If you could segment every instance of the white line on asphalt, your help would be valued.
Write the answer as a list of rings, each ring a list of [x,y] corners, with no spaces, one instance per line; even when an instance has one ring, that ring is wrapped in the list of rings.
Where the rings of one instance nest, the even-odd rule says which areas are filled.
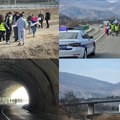
[[[100,37],[95,40],[95,42],[96,42],[106,34],[104,32]]]
[[[1,112],[4,117],[8,120],[11,120],[7,115],[6,116],[3,110],[5,109],[2,109]]]
[[[93,31],[95,29],[93,28],[92,28],[87,31],[85,32],[88,33],[89,33]]]

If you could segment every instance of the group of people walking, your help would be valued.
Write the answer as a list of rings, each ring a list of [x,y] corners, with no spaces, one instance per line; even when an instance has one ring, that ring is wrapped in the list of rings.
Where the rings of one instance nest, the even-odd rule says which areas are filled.
[[[32,27],[33,37],[35,37],[36,28],[37,26],[37,22],[39,24],[39,28],[43,28],[43,22],[45,18],[46,24],[46,28],[49,28],[50,27],[49,22],[49,21],[51,17],[51,15],[49,11],[47,11],[45,15],[40,11],[41,12],[37,15],[39,16],[35,16],[30,14],[27,18],[28,26],[29,32],[31,35],[31,29]],[[31,25],[31,23],[32,23],[32,24]]]
[[[120,24],[119,23],[115,23],[111,22],[112,23],[108,23],[105,27],[105,34],[114,36],[115,34],[117,37],[120,31]]]
[[[35,36],[37,25],[39,25],[39,28],[43,28],[43,22],[45,18],[46,22],[46,28],[49,28],[50,13],[48,10],[45,15],[40,12],[38,15],[39,16],[32,15],[34,14],[27,16],[29,17],[25,18],[25,14],[24,12],[20,13],[15,11],[13,15],[11,12],[8,12],[5,16],[5,17],[2,15],[0,15],[0,43],[1,41],[1,40],[5,41],[6,39],[6,44],[9,45],[10,45],[10,41],[12,32],[14,33],[15,42],[17,41],[19,42],[18,45],[24,45],[25,39],[25,30],[28,24],[28,26],[29,34],[33,33],[33,37],[35,37]]]

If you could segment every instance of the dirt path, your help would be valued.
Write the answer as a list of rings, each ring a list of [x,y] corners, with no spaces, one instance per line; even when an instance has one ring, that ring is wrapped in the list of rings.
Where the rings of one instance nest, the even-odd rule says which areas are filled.
[[[14,42],[13,34],[12,33],[11,40],[11,45],[6,45],[5,41],[1,42],[0,43],[0,57],[3,58],[21,58],[19,59],[24,58],[35,58],[39,59],[44,58],[44,59],[49,58],[57,58],[58,56],[58,33],[59,35],[58,30],[58,25],[53,25],[48,29],[44,27],[43,29],[37,28],[37,30],[36,37],[33,37],[32,34],[28,34],[28,30],[26,30],[26,36],[25,45],[23,46],[17,46],[18,42]]]

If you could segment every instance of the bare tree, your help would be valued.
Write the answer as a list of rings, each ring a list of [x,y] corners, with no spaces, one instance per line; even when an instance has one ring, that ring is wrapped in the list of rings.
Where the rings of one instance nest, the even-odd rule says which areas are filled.
[[[63,110],[64,109],[66,114],[69,118],[73,117],[81,120],[85,120],[86,116],[83,109],[82,108],[80,104],[75,104],[78,103],[79,103],[79,101],[76,96],[74,92],[72,91],[66,91],[63,96],[63,97],[60,101],[60,103],[64,104],[63,108],[64,106]]]
[[[74,104],[76,100],[76,98],[73,91],[66,91],[64,94],[64,100],[65,104],[67,104],[67,106],[65,108],[65,110],[69,118],[75,113],[75,110],[72,104]]]

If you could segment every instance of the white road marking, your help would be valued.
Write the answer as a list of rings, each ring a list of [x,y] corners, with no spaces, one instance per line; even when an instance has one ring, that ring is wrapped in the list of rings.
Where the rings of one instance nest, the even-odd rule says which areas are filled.
[[[96,42],[106,34],[104,32],[100,37],[95,40],[95,42]]]
[[[8,120],[12,120],[6,115],[5,116],[4,109],[2,109],[1,112],[4,117]]]

